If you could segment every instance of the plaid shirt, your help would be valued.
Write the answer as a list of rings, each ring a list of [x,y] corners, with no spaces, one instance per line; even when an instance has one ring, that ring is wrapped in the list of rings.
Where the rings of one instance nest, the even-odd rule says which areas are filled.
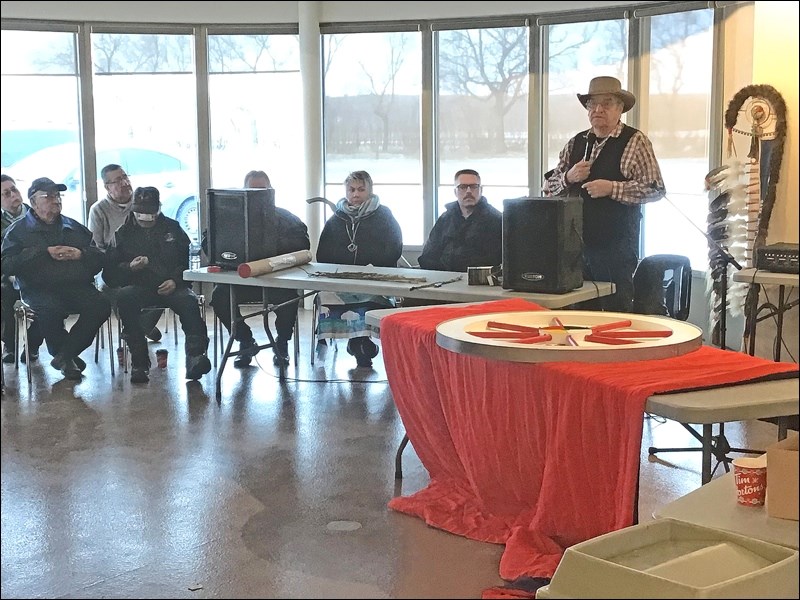
[[[642,204],[658,200],[664,197],[666,192],[662,176],[650,140],[640,131],[636,131],[623,151],[620,167],[621,172],[629,180],[612,182],[612,190],[610,198],[624,204]],[[558,166],[546,176],[542,191],[545,196],[558,196],[566,194],[570,186],[566,180],[566,173],[571,168],[570,157],[576,137],[571,138],[560,154]],[[595,143],[590,160],[595,160],[603,146]],[[623,123],[619,122],[610,136],[618,138],[623,128]]]

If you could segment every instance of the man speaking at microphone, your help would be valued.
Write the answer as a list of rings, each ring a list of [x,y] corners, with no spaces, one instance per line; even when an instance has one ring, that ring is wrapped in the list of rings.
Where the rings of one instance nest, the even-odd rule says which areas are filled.
[[[546,174],[542,194],[549,196],[579,196],[583,198],[583,235],[584,279],[612,282],[616,285],[616,293],[608,297],[595,299],[583,304],[580,308],[627,312],[632,311],[633,295],[633,274],[637,266],[640,230],[641,204],[661,199],[665,194],[663,179],[650,141],[643,132],[620,122],[621,115],[633,107],[636,100],[632,93],[622,89],[620,80],[602,75],[591,80],[588,93],[576,95],[587,110],[591,128],[572,137],[560,153],[558,166]]]

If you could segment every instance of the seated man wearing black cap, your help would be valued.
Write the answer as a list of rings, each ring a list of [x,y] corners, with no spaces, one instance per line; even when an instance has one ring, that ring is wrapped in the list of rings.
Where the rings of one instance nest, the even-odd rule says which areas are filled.
[[[160,193],[155,187],[139,187],[134,192],[131,213],[116,232],[114,246],[109,248],[104,277],[109,285],[120,288],[116,305],[123,325],[123,333],[131,353],[132,368],[131,383],[145,383],[149,381],[150,358],[140,317],[141,309],[151,307],[168,307],[179,316],[186,339],[186,379],[195,380],[211,370],[211,364],[206,354],[208,343],[207,329],[201,315],[197,297],[183,280],[183,271],[188,268],[190,240],[177,221],[160,214]]]
[[[61,192],[67,190],[65,185],[57,184],[47,177],[33,180],[28,192],[31,210],[8,228],[2,244],[2,271],[4,275],[15,276],[20,289],[21,298],[31,307],[52,356],[51,366],[60,370],[67,380],[80,380],[85,365],[78,355],[90,345],[100,327],[109,317],[111,310],[109,303],[94,286],[94,277],[102,267],[104,254],[93,244],[91,232],[78,222],[61,214]],[[70,314],[78,314],[78,319],[68,333],[63,323]]]

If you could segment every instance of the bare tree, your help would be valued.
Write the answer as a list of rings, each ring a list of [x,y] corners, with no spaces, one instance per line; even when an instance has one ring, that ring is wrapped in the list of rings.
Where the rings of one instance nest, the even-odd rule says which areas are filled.
[[[490,126],[488,151],[494,154],[505,154],[507,150],[505,138],[505,116],[514,104],[527,93],[526,83],[528,71],[528,28],[520,27],[446,31],[439,35],[439,83],[442,91],[469,96],[492,104],[494,119]]]
[[[382,123],[381,144],[376,150],[376,158],[380,157],[380,150],[385,152],[389,150],[390,130],[390,118],[395,97],[395,89],[396,77],[406,57],[406,49],[409,42],[407,34],[402,33],[388,35],[389,52],[386,54],[387,68],[381,73],[382,77],[376,77],[373,73],[361,60],[359,64],[369,84],[371,91],[371,96],[374,100],[373,111],[378,117]]]

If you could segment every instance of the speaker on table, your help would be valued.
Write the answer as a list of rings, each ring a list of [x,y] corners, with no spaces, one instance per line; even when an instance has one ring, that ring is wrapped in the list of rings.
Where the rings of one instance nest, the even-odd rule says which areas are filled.
[[[277,255],[277,236],[274,189],[207,189],[209,213],[208,239],[209,263],[227,269],[235,269],[242,263],[271,257]]]
[[[504,200],[502,235],[503,288],[520,291],[557,294],[566,293],[583,285],[582,235],[583,213],[583,199],[576,197],[558,197],[554,198],[521,198]]]

